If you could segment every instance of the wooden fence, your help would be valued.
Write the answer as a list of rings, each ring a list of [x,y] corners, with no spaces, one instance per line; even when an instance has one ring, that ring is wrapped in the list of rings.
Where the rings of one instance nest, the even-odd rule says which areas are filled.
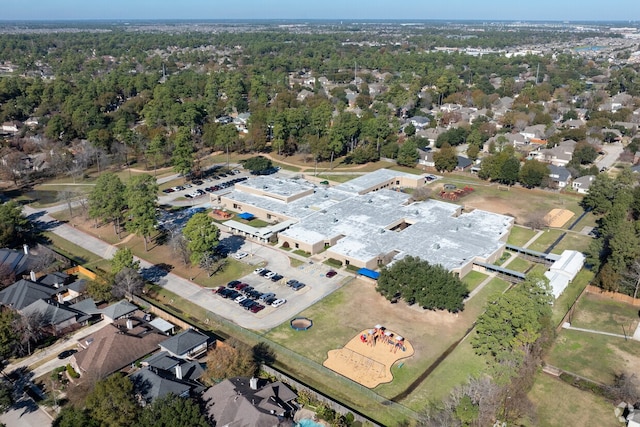
[[[588,285],[585,291],[588,293],[600,296],[600,297],[609,299],[629,304],[636,306],[640,306],[640,299],[635,299],[631,296],[616,292],[604,291],[602,289],[592,285]]]

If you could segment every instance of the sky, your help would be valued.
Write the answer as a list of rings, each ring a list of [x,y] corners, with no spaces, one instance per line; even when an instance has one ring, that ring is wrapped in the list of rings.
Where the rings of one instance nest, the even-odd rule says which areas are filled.
[[[342,19],[383,19],[422,20],[433,19],[456,20],[519,20],[592,21],[612,20],[621,21],[640,21],[640,0],[634,0],[507,0],[308,0],[110,0],[1,0],[0,20],[67,20],[90,19],[121,20],[148,19]]]

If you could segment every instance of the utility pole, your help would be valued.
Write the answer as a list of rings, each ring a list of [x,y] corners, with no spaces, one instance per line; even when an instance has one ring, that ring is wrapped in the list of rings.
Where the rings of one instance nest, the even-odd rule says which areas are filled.
[[[536,85],[538,84],[539,72],[540,68],[540,64],[539,62],[537,66],[536,79]]]

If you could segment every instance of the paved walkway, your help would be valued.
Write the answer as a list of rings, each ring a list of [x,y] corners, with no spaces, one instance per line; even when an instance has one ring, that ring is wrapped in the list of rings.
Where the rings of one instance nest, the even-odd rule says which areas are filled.
[[[563,329],[572,330],[578,331],[609,336],[621,338],[625,339],[629,339],[638,340],[635,333],[633,336],[629,335],[618,334],[601,331],[590,329],[574,327],[568,323],[564,323],[562,326]]]

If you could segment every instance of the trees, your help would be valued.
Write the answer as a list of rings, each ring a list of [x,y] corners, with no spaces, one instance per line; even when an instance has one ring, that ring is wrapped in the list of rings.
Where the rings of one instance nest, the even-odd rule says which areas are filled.
[[[382,269],[376,290],[389,300],[401,298],[408,302],[414,302],[427,309],[447,310],[451,312],[462,311],[464,307],[463,300],[469,294],[466,285],[455,276],[440,265],[433,265],[416,257],[408,256],[397,262],[391,267]]]
[[[419,158],[417,148],[417,143],[414,138],[410,138],[399,147],[397,158],[397,163],[402,166],[414,167]]]
[[[52,427],[99,427],[100,425],[98,422],[90,417],[87,410],[70,405],[65,405],[53,422]]]
[[[112,293],[115,298],[121,298],[124,296],[132,297],[132,296],[141,292],[144,286],[144,281],[139,272],[131,268],[125,267],[116,274],[114,280],[114,284],[112,289]]]
[[[547,180],[550,172],[548,165],[533,159],[531,160],[527,160],[520,169],[519,176],[519,180],[522,185],[528,188],[540,186]]]
[[[143,237],[144,240],[145,250],[148,250],[148,239],[155,230],[157,223],[156,211],[158,186],[154,178],[147,174],[132,177],[126,187],[125,195],[129,210],[130,221],[127,224],[127,230]]]
[[[133,253],[132,253],[130,248],[124,247],[120,247],[115,253],[113,257],[110,262],[111,264],[111,273],[116,274],[125,268],[129,268],[135,270],[139,269],[140,261],[134,261]]]
[[[15,322],[17,318],[17,314],[11,309],[2,307],[0,310],[0,359],[4,360],[13,354],[17,345],[19,340],[19,336],[15,328]]]
[[[433,156],[435,167],[438,171],[443,171],[450,172],[454,170],[458,163],[458,156],[456,150],[452,146],[447,143],[442,145],[439,151],[434,153]]]
[[[204,211],[193,215],[185,225],[183,229],[183,234],[188,242],[188,248],[190,252],[190,258],[193,264],[199,264],[204,255],[208,252],[212,251],[218,243],[220,231],[210,217]]]
[[[238,341],[232,339],[219,344],[207,353],[207,374],[212,381],[218,382],[224,379],[238,376],[253,377],[257,371],[258,367],[251,350],[248,346]]]
[[[105,379],[97,382],[94,388],[88,395],[86,401],[86,408],[91,418],[97,421],[101,426],[108,427],[124,427],[137,425],[137,420],[140,410],[136,403],[133,385],[129,378],[120,374],[113,374]]]
[[[191,135],[190,129],[186,127],[181,127],[175,136],[174,147],[172,154],[172,163],[175,171],[180,174],[186,175],[192,171],[194,163],[194,159],[193,155],[194,149],[194,144]]]
[[[31,224],[23,214],[21,206],[14,201],[11,201],[0,204],[0,247],[17,247],[24,243],[32,229]]]
[[[477,354],[491,356],[498,361],[510,359],[512,355],[523,357],[528,352],[535,341],[540,337],[542,329],[548,327],[551,314],[551,305],[552,297],[547,279],[543,275],[534,274],[527,277],[527,279],[506,293],[501,295],[495,300],[488,303],[485,311],[478,319],[476,326],[476,332],[471,342]]]
[[[136,427],[208,427],[209,425],[205,417],[200,411],[199,405],[190,398],[179,397],[174,394],[169,394],[155,400],[154,402],[144,407]]]
[[[261,156],[249,158],[242,162],[244,168],[249,170],[253,173],[258,173],[269,169],[273,167],[271,160],[270,160],[265,157]]]
[[[96,219],[100,219],[107,222],[113,222],[115,232],[119,235],[120,229],[120,222],[122,219],[124,210],[126,206],[125,195],[125,186],[117,175],[111,172],[106,172],[99,176],[94,187],[88,196],[89,204],[89,217]]]

